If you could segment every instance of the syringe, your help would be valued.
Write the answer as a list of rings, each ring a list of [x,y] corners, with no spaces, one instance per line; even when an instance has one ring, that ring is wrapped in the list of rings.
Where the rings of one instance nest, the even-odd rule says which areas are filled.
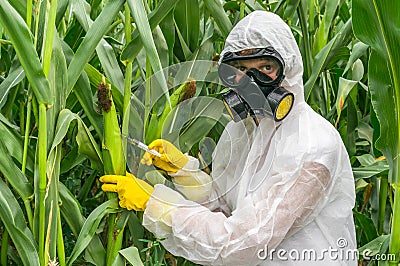
[[[124,137],[131,143],[136,145],[139,148],[147,152],[158,157],[159,157],[163,156],[157,151],[153,149],[149,149],[148,146],[140,141],[125,135],[121,135]]]

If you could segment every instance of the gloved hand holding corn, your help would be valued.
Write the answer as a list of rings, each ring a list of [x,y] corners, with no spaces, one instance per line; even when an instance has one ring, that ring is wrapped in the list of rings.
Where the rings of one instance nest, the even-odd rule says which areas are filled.
[[[105,192],[118,192],[119,201],[119,205],[123,208],[125,208],[129,210],[144,211],[146,204],[149,199],[151,194],[154,190],[154,188],[143,180],[137,178],[128,172],[126,176],[116,175],[105,175],[100,178],[100,181],[106,183],[102,185],[102,190]]]

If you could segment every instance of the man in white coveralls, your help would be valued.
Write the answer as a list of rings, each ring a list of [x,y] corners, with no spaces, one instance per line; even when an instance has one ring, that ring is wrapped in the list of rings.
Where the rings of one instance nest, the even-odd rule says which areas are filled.
[[[290,29],[277,15],[264,11],[254,11],[239,22],[230,33],[221,54],[219,74],[224,84],[232,90],[224,96],[224,102],[234,120],[228,123],[214,151],[211,177],[201,170],[196,159],[182,153],[171,143],[161,139],[153,141],[148,147],[162,153],[162,158],[146,153],[141,162],[166,170],[170,174],[178,192],[163,185],[152,186],[130,174],[126,176],[108,175],[101,177],[103,191],[113,191],[119,193],[120,207],[144,211],[143,225],[158,238],[164,238],[162,244],[171,253],[202,265],[357,265],[355,231],[352,212],[355,200],[354,180],[347,152],[336,129],[307,105],[303,95],[303,66],[300,52]],[[258,89],[263,97],[251,97],[250,92]],[[269,111],[257,99],[268,102]]]

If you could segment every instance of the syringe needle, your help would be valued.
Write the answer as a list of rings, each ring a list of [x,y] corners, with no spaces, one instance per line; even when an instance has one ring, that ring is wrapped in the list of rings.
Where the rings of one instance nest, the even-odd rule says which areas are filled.
[[[158,157],[161,157],[161,154],[157,151],[153,149],[149,149],[147,145],[142,142],[141,142],[138,140],[125,135],[121,135],[124,137],[131,143],[136,145],[139,148],[150,153],[150,154],[154,155]]]

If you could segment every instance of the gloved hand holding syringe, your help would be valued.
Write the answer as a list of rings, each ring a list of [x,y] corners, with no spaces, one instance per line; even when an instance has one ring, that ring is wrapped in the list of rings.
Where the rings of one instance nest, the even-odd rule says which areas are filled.
[[[139,148],[155,156],[160,157],[161,157],[161,154],[157,151],[153,149],[149,149],[147,145],[140,141],[125,135],[121,135],[124,137],[131,143],[135,145]]]

